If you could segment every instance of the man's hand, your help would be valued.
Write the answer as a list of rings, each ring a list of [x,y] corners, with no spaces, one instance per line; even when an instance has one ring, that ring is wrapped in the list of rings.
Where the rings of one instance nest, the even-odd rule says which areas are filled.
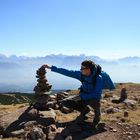
[[[43,64],[45,65],[42,65],[42,67],[49,69],[51,69],[51,66],[47,64]]]

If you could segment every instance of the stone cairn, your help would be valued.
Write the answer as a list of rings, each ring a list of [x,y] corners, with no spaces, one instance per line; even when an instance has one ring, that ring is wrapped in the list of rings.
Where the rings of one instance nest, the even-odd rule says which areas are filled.
[[[123,87],[121,90],[120,94],[120,98],[118,99],[113,99],[112,102],[115,103],[120,103],[124,102],[127,98],[127,95],[126,88]]]
[[[38,77],[37,82],[38,82],[34,89],[35,93],[35,97],[34,95],[35,101],[34,108],[38,109],[39,110],[44,110],[46,109],[46,105],[49,99],[49,93],[51,89],[52,85],[49,85],[48,80],[47,80],[45,75],[46,73],[46,71],[44,67],[42,67],[38,69],[36,73],[37,74],[36,77],[37,79]]]
[[[122,102],[127,99],[127,95],[126,88],[122,88],[121,90],[120,99],[119,98],[120,102]]]

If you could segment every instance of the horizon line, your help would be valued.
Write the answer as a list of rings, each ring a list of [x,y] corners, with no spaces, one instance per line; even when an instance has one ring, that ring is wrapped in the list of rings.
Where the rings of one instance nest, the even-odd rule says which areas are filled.
[[[2,53],[0,53],[0,55],[2,55],[6,57],[16,56],[17,57],[26,57],[30,58],[43,57],[54,55],[55,56],[60,56],[58,55],[67,56],[81,56],[92,57],[90,56],[98,57],[102,59],[110,59],[114,60],[119,59],[131,57],[133,58],[136,57],[140,58],[140,56],[134,55],[130,55],[132,56],[128,55],[123,57],[112,58],[114,57],[103,57],[96,55],[87,55],[82,53],[80,54],[72,54],[74,55],[70,54],[57,53],[53,53],[44,55],[33,55],[35,56],[24,55],[10,54],[10,55]]]

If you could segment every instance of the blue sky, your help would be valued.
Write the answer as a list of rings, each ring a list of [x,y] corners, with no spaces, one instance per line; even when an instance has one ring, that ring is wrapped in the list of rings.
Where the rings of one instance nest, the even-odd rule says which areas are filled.
[[[82,54],[99,56],[103,58],[115,58],[129,56],[140,56],[140,0],[0,0],[0,53],[8,55],[16,54],[16,55],[39,56],[44,56],[50,54],[58,54],[77,55]]]

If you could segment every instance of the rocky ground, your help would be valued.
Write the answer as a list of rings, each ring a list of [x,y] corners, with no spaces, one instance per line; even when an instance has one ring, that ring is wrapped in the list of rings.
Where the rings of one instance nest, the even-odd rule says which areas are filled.
[[[112,91],[104,91],[103,96],[101,102],[102,122],[98,126],[96,131],[93,131],[91,123],[93,118],[94,114],[92,110],[87,114],[87,119],[80,123],[76,123],[75,119],[79,114],[79,112],[74,110],[69,109],[61,105],[59,101],[74,95],[78,93],[78,90],[72,91],[68,91],[52,95],[48,103],[47,102],[47,107],[46,111],[39,111],[32,106],[31,107],[28,103],[24,104],[4,105],[0,105],[0,135],[1,139],[15,140],[19,139],[30,140],[54,140],[52,139],[59,140],[78,140],[82,139],[91,140],[140,140],[140,84],[126,83],[128,84],[117,84],[116,90]],[[123,88],[126,89],[125,93],[124,100],[120,100],[120,93]]]

